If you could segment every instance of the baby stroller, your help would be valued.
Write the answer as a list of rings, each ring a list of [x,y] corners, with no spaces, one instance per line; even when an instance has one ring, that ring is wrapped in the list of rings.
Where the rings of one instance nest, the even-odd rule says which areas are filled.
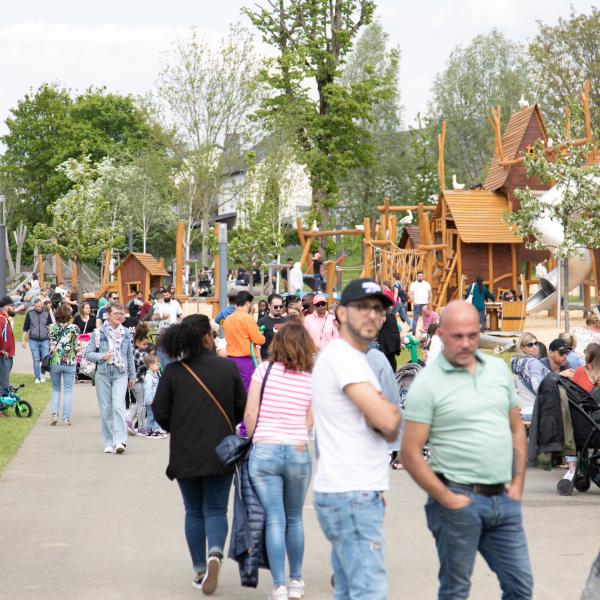
[[[596,390],[591,394],[586,393],[583,389],[570,381],[562,378],[560,383],[567,393],[577,453],[577,463],[575,473],[572,482],[567,479],[561,479],[557,487],[560,495],[571,495],[574,489],[580,492],[587,492],[590,488],[592,482],[600,488],[600,390]]]
[[[78,335],[76,359],[76,371],[75,382],[78,383],[84,381],[91,381],[94,385],[94,376],[90,374],[93,370],[94,365],[85,358],[85,352],[91,338],[90,334],[87,333]]]

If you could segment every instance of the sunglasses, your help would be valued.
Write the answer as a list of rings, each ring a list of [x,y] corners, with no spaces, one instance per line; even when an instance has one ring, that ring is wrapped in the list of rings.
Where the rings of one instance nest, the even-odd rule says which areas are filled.
[[[271,305],[271,308],[274,309],[282,309],[283,307],[283,305]]]
[[[315,304],[316,307],[322,307],[326,306],[326,303],[324,302],[320,302]]]
[[[566,356],[568,354],[569,350],[567,349],[559,349],[558,352],[560,356]]]
[[[532,348],[537,346],[537,342],[529,342],[531,343],[523,344],[522,347]]]

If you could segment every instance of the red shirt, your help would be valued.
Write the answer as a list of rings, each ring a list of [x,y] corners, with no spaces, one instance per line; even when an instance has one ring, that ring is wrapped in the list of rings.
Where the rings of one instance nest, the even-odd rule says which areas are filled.
[[[593,391],[594,386],[589,377],[587,371],[584,366],[576,368],[573,376],[571,381],[589,393]]]
[[[0,351],[3,351],[7,353],[9,357],[14,357],[15,353],[15,342],[12,325],[9,319],[5,314],[0,312]]]

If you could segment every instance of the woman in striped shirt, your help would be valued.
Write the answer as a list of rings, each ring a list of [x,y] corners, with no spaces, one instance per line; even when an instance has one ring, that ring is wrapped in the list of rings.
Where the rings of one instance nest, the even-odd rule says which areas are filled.
[[[302,566],[304,551],[304,535],[302,517],[303,505],[311,474],[311,459],[308,447],[309,433],[313,425],[311,402],[311,376],[316,348],[305,328],[299,323],[290,321],[281,327],[274,337],[269,350],[269,362],[262,362],[253,374],[248,396],[244,420],[249,436],[253,436],[254,443],[249,460],[249,473],[256,492],[266,512],[266,545],[274,586],[271,598],[275,600],[302,598],[304,594],[304,583],[302,579]],[[286,588],[285,567],[286,551],[289,560],[290,580]]]

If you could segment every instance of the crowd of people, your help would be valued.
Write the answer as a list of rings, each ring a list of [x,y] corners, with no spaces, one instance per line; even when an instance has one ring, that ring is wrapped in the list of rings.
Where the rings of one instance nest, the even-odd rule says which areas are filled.
[[[185,510],[184,529],[194,574],[193,585],[208,595],[216,592],[230,524],[232,540],[250,540],[252,548],[236,555],[233,541],[228,555],[239,563],[242,584],[256,586],[259,567],[269,566],[273,587],[271,600],[305,597],[303,508],[311,477],[318,523],[330,544],[335,598],[389,598],[384,553],[385,494],[391,469],[404,468],[428,496],[425,514],[439,554],[439,598],[467,599],[475,556],[479,551],[498,578],[505,598],[531,598],[533,581],[521,510],[527,455],[525,424],[531,420],[535,399],[548,374],[565,377],[591,393],[600,380],[600,319],[591,312],[582,331],[562,334],[545,349],[533,334],[523,333],[509,371],[502,360],[478,351],[483,322],[477,295],[484,301],[489,293],[481,281],[473,282],[466,301],[453,301],[437,314],[431,307],[431,287],[420,272],[405,292],[399,276],[381,286],[368,278],[349,282],[335,306],[320,292],[299,295],[271,294],[261,306],[247,290],[238,291],[213,321],[201,313],[185,316],[171,289],[158,290],[150,300],[138,294],[124,306],[113,291],[100,303],[95,316],[85,301],[79,311],[66,299],[48,310],[40,298],[33,299],[25,320],[23,343],[31,347],[36,380],[44,381],[40,365],[47,354],[52,382],[52,424],[71,425],[72,386],[82,362],[91,365],[100,415],[103,452],[124,455],[130,435],[169,440],[168,478],[178,483]],[[423,348],[423,367],[402,404],[395,376],[397,356],[406,340],[418,340]],[[222,446],[231,444],[231,437],[249,442],[233,464],[220,459]],[[5,332],[16,307],[9,297],[0,299],[0,327]],[[563,449],[566,479],[572,480],[577,459],[574,444],[570,453]],[[231,524],[226,513],[233,480],[238,490]],[[0,361],[10,359],[10,346],[0,340]],[[319,460],[314,474],[310,449],[313,439]],[[405,307],[410,301],[414,315],[410,321]],[[478,402],[484,389],[487,402]]]

